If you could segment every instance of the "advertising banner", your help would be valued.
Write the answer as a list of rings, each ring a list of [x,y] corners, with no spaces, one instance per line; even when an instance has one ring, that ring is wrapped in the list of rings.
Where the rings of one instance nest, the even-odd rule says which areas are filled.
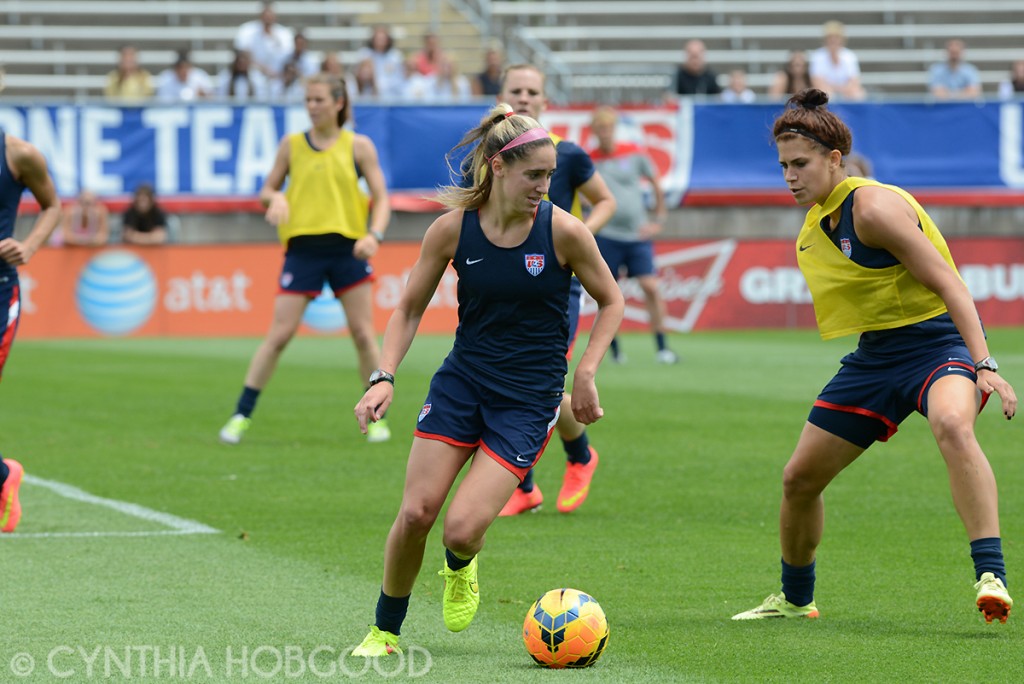
[[[43,248],[20,273],[22,296],[19,338],[44,338],[123,336],[262,336],[270,324],[284,254],[278,244],[218,246],[166,246],[155,248]],[[815,325],[811,299],[796,263],[793,242],[786,240],[712,241],[664,241],[655,245],[662,294],[668,309],[667,326],[674,331],[762,328],[809,328]],[[961,274],[975,298],[984,323],[989,326],[1024,325],[1024,241],[1005,238],[953,239],[948,241]],[[396,306],[420,246],[415,244],[385,243],[373,261],[375,326],[381,332]],[[420,333],[453,334],[457,324],[456,273],[448,268],[420,324]],[[306,334],[338,334],[347,331],[343,310],[331,293],[325,291],[308,306],[301,333]],[[624,330],[646,330],[648,320],[640,288],[632,281],[622,281],[627,301]],[[582,326],[587,330],[594,314],[593,302],[585,300]]]

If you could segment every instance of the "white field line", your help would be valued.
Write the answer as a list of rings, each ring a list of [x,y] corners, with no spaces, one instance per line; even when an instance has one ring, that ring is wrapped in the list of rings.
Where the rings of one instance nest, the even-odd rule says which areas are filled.
[[[163,525],[171,529],[165,530],[144,531],[77,532],[18,533],[0,535],[0,539],[9,538],[85,537],[132,537],[201,534],[214,534],[220,531],[196,521],[153,510],[133,503],[96,496],[71,485],[26,474],[22,482],[46,488],[67,499],[111,509],[122,514]]]

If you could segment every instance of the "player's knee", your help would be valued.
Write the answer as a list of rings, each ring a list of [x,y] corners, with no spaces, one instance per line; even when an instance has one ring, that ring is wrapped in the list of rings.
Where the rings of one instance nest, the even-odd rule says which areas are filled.
[[[445,547],[459,554],[472,555],[478,552],[486,528],[482,528],[472,520],[462,518],[456,519],[449,518],[445,522],[443,541]]]
[[[929,415],[929,422],[936,440],[940,446],[956,449],[965,448],[975,442],[975,437],[973,423],[973,416],[968,416],[958,411],[945,411],[938,415]]]
[[[408,534],[425,536],[430,530],[436,520],[439,511],[425,502],[404,502],[399,512],[398,521],[400,527]]]
[[[800,465],[789,462],[783,470],[783,494],[786,499],[793,501],[813,498],[819,496],[824,487],[819,478]]]

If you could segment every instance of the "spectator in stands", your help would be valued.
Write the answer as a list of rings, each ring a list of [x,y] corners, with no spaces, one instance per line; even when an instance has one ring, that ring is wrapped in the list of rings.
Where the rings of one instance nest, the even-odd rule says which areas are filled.
[[[104,93],[109,98],[115,98],[128,101],[141,101],[153,96],[154,90],[151,74],[139,66],[137,48],[133,45],[124,45],[120,48],[117,68],[108,73]]]
[[[810,77],[808,60],[805,52],[801,50],[792,50],[784,67],[776,72],[773,82],[769,89],[769,96],[778,99],[787,98],[812,86]]]
[[[277,23],[276,13],[272,2],[263,2],[260,17],[244,23],[239,27],[234,40],[235,51],[245,51],[250,55],[254,67],[260,71],[267,79],[280,76],[283,66],[291,57],[295,49],[293,34],[291,30]]]
[[[338,78],[344,78],[344,68],[336,52],[326,52],[324,56],[320,69],[321,73],[325,73]]]
[[[443,53],[438,35],[432,32],[428,32],[423,35],[423,48],[415,54],[415,63],[418,73],[429,76],[437,72]]]
[[[402,94],[402,100],[409,102],[425,102],[429,101],[433,86],[433,77],[422,74],[418,71],[416,57],[412,54],[406,60]]]
[[[1024,97],[1024,60],[1017,60],[1012,63],[1010,73],[1007,79],[1000,82],[998,87],[998,91],[1000,98],[1005,99]]]
[[[216,92],[218,96],[236,101],[263,100],[267,99],[269,95],[269,84],[263,73],[253,66],[249,53],[243,50],[235,50],[233,59],[231,64],[220,71],[217,76]]]
[[[140,184],[135,190],[132,201],[123,216],[122,225],[122,239],[126,244],[141,245],[159,245],[168,242],[167,217],[157,203],[153,187],[147,184]]]
[[[823,46],[811,52],[809,70],[813,86],[827,93],[834,99],[861,100],[867,95],[861,85],[859,61],[855,53],[845,46],[846,42],[845,27],[840,21],[827,21],[823,27]]]
[[[471,81],[472,93],[476,96],[494,96],[500,92],[502,71],[504,67],[504,52],[499,43],[492,43],[485,53],[483,70],[477,74]]]
[[[959,39],[951,39],[946,44],[947,60],[932,65],[929,74],[929,88],[932,95],[939,99],[958,99],[975,98],[981,96],[981,84],[979,72],[976,67],[963,59],[965,48],[964,42]]]
[[[358,51],[356,58],[360,62],[369,58],[373,64],[373,70],[376,89],[379,96],[386,99],[399,99],[403,97],[404,84],[406,76],[404,58],[401,52],[394,46],[394,41],[388,28],[382,25],[374,27],[369,42]]]
[[[319,56],[309,51],[309,42],[303,30],[299,29],[295,34],[294,39],[294,49],[288,61],[294,63],[297,69],[300,79],[304,79],[320,72],[322,60]]]
[[[351,85],[351,98],[355,100],[374,100],[378,98],[379,94],[374,67],[374,62],[369,57],[358,62],[355,67],[352,74],[352,78],[347,80]]]
[[[280,78],[273,79],[269,84],[269,98],[275,102],[296,103],[304,103],[305,92],[304,78],[300,75],[298,62],[288,61],[284,66]]]
[[[173,66],[162,71],[156,79],[156,97],[163,102],[189,102],[208,97],[214,93],[214,87],[212,81],[207,73],[202,69],[192,64],[187,51],[180,51]]]
[[[722,101],[726,103],[750,103],[756,101],[756,95],[747,85],[747,77],[746,72],[742,69],[733,69],[729,75],[729,83],[726,89],[723,90],[720,96]]]
[[[465,102],[472,98],[472,91],[469,79],[464,75],[460,73],[457,66],[449,56],[442,54],[439,59],[437,66],[437,70],[433,75],[428,77],[431,81],[428,93],[428,101],[435,103],[446,103]]]
[[[76,200],[64,212],[61,227],[62,241],[64,245],[73,246],[98,246],[107,244],[109,237],[109,212],[106,206],[100,202],[92,191],[83,188]]]
[[[685,59],[683,64],[678,67],[675,79],[675,94],[680,95],[719,95],[722,89],[718,83],[717,75],[706,63],[706,48],[703,41],[695,39],[687,42],[684,48]]]
[[[660,293],[652,239],[659,232],[667,217],[665,200],[655,166],[644,149],[634,143],[620,142],[615,136],[618,114],[610,106],[596,108],[592,116],[591,131],[599,144],[589,152],[597,170],[605,181],[616,201],[615,213],[596,236],[599,250],[615,277],[635,278],[642,290],[657,351],[654,359],[659,363],[674,364],[678,362],[678,356],[666,345],[665,305]],[[644,196],[643,184],[645,179],[651,187],[654,199],[653,216],[649,218]],[[610,345],[613,361],[620,362],[625,360],[616,337]]]

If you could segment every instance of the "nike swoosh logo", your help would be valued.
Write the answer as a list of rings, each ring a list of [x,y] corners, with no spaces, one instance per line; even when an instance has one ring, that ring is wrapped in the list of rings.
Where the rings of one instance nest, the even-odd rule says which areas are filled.
[[[808,249],[814,245],[816,243],[811,243],[811,244],[799,246],[799,251],[804,251]]]
[[[472,260],[467,258],[466,261],[466,265],[472,265],[480,262],[483,261],[483,258],[480,258]]]
[[[529,458],[524,457],[520,455],[516,455],[516,460],[517,462],[527,464],[531,462]]]

